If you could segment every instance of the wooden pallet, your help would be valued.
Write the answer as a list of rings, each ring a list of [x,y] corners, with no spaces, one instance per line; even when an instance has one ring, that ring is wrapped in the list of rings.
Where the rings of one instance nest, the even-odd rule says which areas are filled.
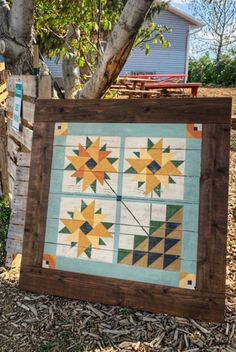
[[[18,153],[17,166],[11,161],[11,167],[14,167],[15,177],[15,182],[10,186],[13,188],[12,209],[8,233],[7,244],[7,249],[6,266],[9,267],[11,266],[12,262],[17,255],[22,253],[22,247],[24,231],[24,227],[26,214],[26,202],[28,191],[29,174],[30,166],[30,153]]]
[[[12,200],[12,212],[7,242],[7,251],[6,266],[10,267],[15,256],[22,252],[22,246],[26,208],[26,198],[28,190],[29,172],[31,152],[33,131],[34,123],[35,105],[37,98],[51,98],[51,76],[44,76],[38,79],[36,76],[10,76],[7,83],[7,88],[9,93],[6,104],[7,116],[7,154],[8,176],[9,193]],[[14,101],[14,96],[15,84],[19,81],[23,83],[22,119],[19,133],[12,128],[12,121]]]

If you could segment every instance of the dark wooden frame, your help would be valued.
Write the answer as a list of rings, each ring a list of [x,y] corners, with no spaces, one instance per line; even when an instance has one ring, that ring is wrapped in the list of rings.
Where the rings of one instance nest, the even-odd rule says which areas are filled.
[[[134,307],[153,312],[165,313],[205,320],[219,322],[224,320],[227,217],[228,196],[229,152],[231,113],[232,98],[183,98],[177,99],[140,100],[86,101],[38,100],[36,108],[29,190],[20,284],[21,289],[61,296],[109,304]],[[153,123],[203,123],[202,164],[200,187],[200,216],[197,279],[197,290],[191,290],[96,276],[46,269],[42,268],[43,242],[44,241],[52,156],[52,144],[55,122],[92,122]]]

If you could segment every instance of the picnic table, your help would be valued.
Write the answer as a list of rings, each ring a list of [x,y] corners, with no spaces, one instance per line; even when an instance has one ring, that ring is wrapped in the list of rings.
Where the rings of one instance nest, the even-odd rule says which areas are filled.
[[[121,93],[127,95],[131,98],[133,95],[137,95],[139,92],[142,97],[146,97],[152,95],[158,94],[161,92],[166,94],[169,90],[190,89],[193,97],[197,97],[198,90],[202,83],[197,83],[171,82],[167,81],[157,82],[156,80],[149,78],[138,77],[140,78],[134,77],[130,77],[124,76],[126,77],[119,77],[116,82],[116,83],[112,85],[111,90],[115,91],[116,90]]]
[[[186,82],[187,78],[187,75],[185,74],[142,74],[136,75],[132,74],[130,75],[123,75],[119,77],[124,78],[134,78],[149,79],[154,80],[158,82],[175,82],[177,83],[182,82]]]

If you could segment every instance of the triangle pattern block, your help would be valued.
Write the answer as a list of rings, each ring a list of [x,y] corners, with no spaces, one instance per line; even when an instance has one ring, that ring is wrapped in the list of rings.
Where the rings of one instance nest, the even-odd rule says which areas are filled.
[[[166,216],[166,221],[174,223],[177,223],[182,224],[183,220],[183,206],[175,205],[167,205]]]
[[[181,210],[183,211],[183,206],[179,205],[168,204],[166,208],[166,221],[174,222],[178,222],[180,223],[182,222],[182,218],[177,220],[177,218],[181,215],[179,214],[176,218],[176,214]]]
[[[148,249],[150,253],[164,253],[164,245],[165,243],[164,238],[160,237],[150,237],[149,240],[149,247]]]
[[[180,261],[179,257],[175,255],[171,255],[165,254],[164,256],[163,265],[163,269],[165,270],[172,271],[176,271],[176,272],[180,271]]]
[[[181,224],[179,223],[171,222],[167,222],[166,225],[165,235],[167,236],[173,232],[173,231],[178,230],[179,230],[179,228]]]
[[[176,244],[178,244],[180,241],[177,239],[170,239],[166,238],[165,241],[164,251],[165,253],[171,250],[172,248],[172,251],[174,246],[175,248]]]
[[[132,264],[137,266],[146,267],[147,267],[147,253],[143,251],[133,251],[133,260]]]

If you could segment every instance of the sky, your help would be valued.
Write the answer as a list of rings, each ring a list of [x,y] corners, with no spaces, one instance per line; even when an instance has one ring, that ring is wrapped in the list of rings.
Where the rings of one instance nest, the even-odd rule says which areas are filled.
[[[176,0],[171,1],[171,4],[176,7],[187,13],[191,14],[188,8],[188,3],[191,1],[187,0]]]

